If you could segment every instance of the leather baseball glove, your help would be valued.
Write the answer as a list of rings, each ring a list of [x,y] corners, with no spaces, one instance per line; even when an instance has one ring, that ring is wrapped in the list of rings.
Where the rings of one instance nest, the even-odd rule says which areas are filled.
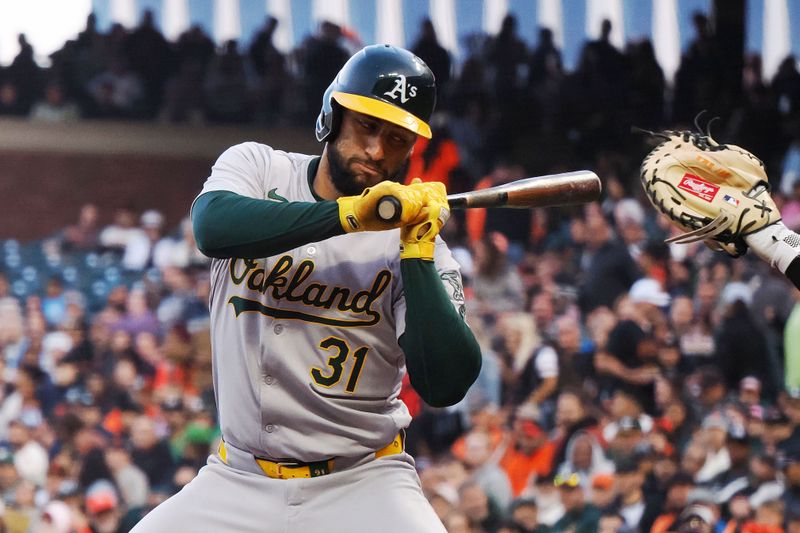
[[[747,252],[744,237],[779,221],[780,213],[770,195],[768,182],[763,163],[751,153],[737,146],[716,143],[709,135],[687,131],[665,131],[652,134],[664,140],[645,157],[641,167],[640,176],[645,192],[653,205],[686,233],[670,238],[666,242],[687,243],[704,240],[712,249],[726,252],[735,258]]]

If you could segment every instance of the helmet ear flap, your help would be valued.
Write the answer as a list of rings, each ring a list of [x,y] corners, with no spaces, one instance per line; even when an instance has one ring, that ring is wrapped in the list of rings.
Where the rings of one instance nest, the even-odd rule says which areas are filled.
[[[323,108],[317,118],[315,131],[318,142],[331,142],[336,139],[341,122],[342,108],[334,99],[330,99],[330,109]]]
[[[336,109],[338,105],[332,97],[335,81],[327,89],[324,94],[322,100],[322,106],[316,121],[315,130],[316,137],[319,142],[328,141],[332,141],[331,135],[335,135],[335,130],[337,129],[339,116],[337,116]]]
[[[325,140],[328,142],[333,142],[338,135],[342,119],[343,110],[341,105],[336,100],[332,98],[331,103],[330,121],[329,130]]]

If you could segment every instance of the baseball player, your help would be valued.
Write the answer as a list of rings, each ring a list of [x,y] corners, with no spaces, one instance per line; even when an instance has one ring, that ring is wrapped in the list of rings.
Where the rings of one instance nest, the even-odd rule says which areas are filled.
[[[233,146],[220,156],[191,210],[198,248],[213,258],[210,304],[214,383],[223,441],[193,482],[153,511],[133,530],[138,533],[171,531],[280,533],[293,532],[444,532],[444,528],[421,491],[412,458],[403,450],[403,429],[411,422],[407,408],[397,397],[406,370],[417,392],[432,406],[447,406],[460,401],[480,370],[480,349],[463,319],[464,305],[459,268],[438,233],[449,212],[442,184],[399,184],[417,135],[431,137],[428,121],[435,106],[435,83],[430,69],[409,51],[386,45],[366,46],[347,62],[325,93],[315,135],[324,145],[321,157],[284,152],[253,142]],[[398,222],[382,222],[375,214],[381,197],[394,196],[403,210]]]

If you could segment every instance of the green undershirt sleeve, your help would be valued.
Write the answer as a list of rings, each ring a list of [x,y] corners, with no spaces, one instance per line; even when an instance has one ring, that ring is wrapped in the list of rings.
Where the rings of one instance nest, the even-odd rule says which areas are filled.
[[[406,322],[405,331],[398,341],[406,357],[406,364],[412,386],[428,404],[435,407],[445,407],[459,402],[477,378],[481,365],[481,353],[480,348],[471,331],[449,298],[433,262],[419,259],[403,259],[400,264],[406,303]]]
[[[310,242],[318,242],[345,233],[339,220],[337,203],[333,201],[305,202],[279,202],[249,198],[229,191],[214,191],[200,195],[192,207],[192,220],[196,243],[201,252],[210,257],[253,259],[271,256]]]

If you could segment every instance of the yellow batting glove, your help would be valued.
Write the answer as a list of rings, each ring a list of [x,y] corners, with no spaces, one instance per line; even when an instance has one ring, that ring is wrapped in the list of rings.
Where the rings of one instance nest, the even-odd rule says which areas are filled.
[[[401,229],[401,250],[400,255],[401,259],[410,259],[417,258],[428,261],[433,261],[434,257],[435,243],[436,236],[449,218],[450,212],[446,196],[446,189],[442,183],[435,182],[419,183],[416,179],[410,187],[424,191],[426,202],[422,212],[424,219],[420,222],[404,225]]]
[[[424,189],[416,188],[389,181],[384,181],[372,187],[365,189],[360,196],[348,196],[337,199],[340,223],[346,232],[371,231],[377,231],[388,230],[423,221],[421,212],[425,204],[426,193]],[[381,220],[377,217],[377,203],[383,196],[393,196],[403,205],[400,219],[394,222],[388,222]]]

